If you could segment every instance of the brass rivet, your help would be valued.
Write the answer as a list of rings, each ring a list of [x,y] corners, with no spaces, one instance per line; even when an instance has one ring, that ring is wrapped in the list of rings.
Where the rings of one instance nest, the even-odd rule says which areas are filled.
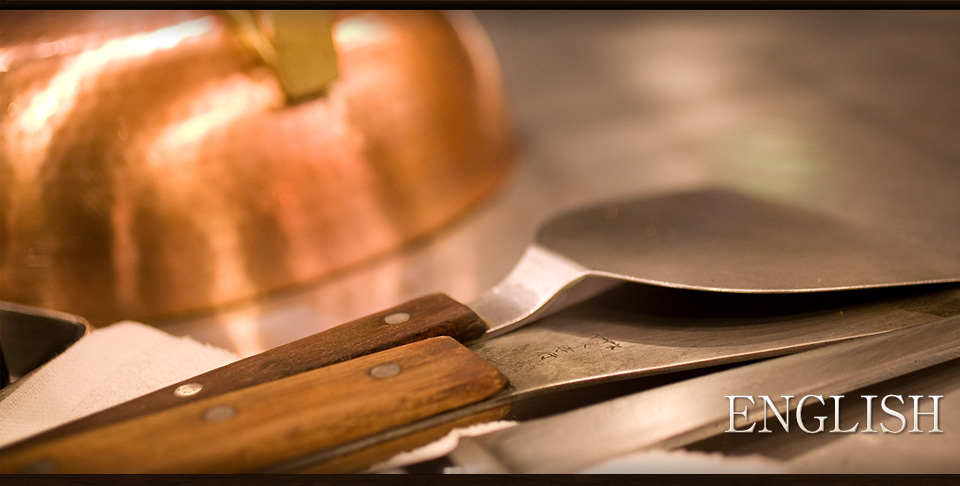
[[[369,375],[377,379],[381,379],[390,378],[396,376],[401,372],[401,367],[393,363],[385,363],[376,366],[370,369]]]
[[[175,389],[174,395],[180,397],[192,396],[198,393],[203,389],[203,385],[199,383],[189,383],[180,386]]]
[[[400,324],[406,322],[410,319],[410,314],[403,312],[397,312],[386,316],[383,318],[383,322],[390,324]]]
[[[204,412],[203,419],[209,422],[219,422],[231,419],[237,414],[236,408],[228,405],[223,405],[214,407]]]

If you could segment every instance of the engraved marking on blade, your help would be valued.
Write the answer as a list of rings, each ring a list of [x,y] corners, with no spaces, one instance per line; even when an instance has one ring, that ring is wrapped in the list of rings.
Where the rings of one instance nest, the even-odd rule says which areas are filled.
[[[622,344],[601,335],[594,335],[591,339],[580,343],[574,346],[566,344],[561,344],[549,351],[541,351],[538,354],[540,360],[559,358],[562,354],[575,353],[577,349],[595,349],[611,351],[622,348]]]
[[[198,393],[203,389],[203,385],[199,383],[189,383],[180,386],[175,389],[174,395],[180,397],[192,396]]]
[[[396,376],[401,372],[401,367],[394,363],[384,363],[374,367],[369,370],[369,375],[377,379],[384,379]]]
[[[385,316],[382,320],[387,324],[400,324],[406,322],[410,319],[410,314],[403,312],[398,312]]]
[[[214,407],[204,412],[203,419],[209,422],[219,422],[231,419],[237,414],[236,408],[228,405],[223,405]]]

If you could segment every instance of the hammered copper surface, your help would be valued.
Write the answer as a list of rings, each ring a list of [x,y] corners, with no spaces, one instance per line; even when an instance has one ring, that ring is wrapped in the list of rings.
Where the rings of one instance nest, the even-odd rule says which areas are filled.
[[[77,313],[98,324],[203,308],[251,297],[266,290],[311,281],[384,252],[447,223],[494,188],[509,165],[512,147],[495,62],[481,30],[470,18],[427,12],[343,13],[333,27],[340,77],[322,97],[287,106],[273,74],[234,37],[224,16],[215,12],[4,12],[0,64],[2,211],[0,215],[0,292],[4,299]]]

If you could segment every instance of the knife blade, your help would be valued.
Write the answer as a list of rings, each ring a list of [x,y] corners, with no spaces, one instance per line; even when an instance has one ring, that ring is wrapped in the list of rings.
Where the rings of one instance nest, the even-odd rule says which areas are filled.
[[[758,399],[755,404],[742,400],[733,409],[728,396],[772,397],[778,415],[793,413],[806,395],[825,397],[840,395],[960,357],[960,317],[953,317],[882,334],[853,340],[691,379],[493,432],[478,437],[464,438],[448,458],[459,473],[566,473],[579,471],[624,454],[654,448],[677,448],[733,429],[744,430],[764,419],[773,419],[775,411]]]
[[[960,280],[960,262],[915,243],[773,202],[722,189],[707,189],[603,204],[562,214],[547,222],[513,271],[500,283],[465,306],[442,294],[423,297],[278,347],[169,386],[106,411],[66,425],[59,432],[79,431],[174,407],[333,364],[430,337],[448,335],[463,343],[481,342],[506,333],[626,281],[676,288],[741,293],[780,294],[926,284]]]
[[[390,388],[396,395],[372,394],[372,387],[384,386],[369,376],[374,368],[427,352],[424,348],[401,347],[284,379],[91,430],[37,436],[0,451],[4,458],[0,470],[16,471],[19,466],[37,472],[37,464],[55,463],[57,472],[247,472],[289,461],[311,449],[323,472],[358,471],[401,450],[434,439],[456,425],[495,418],[520,399],[586,385],[585,375],[596,381],[609,381],[795,352],[831,342],[913,326],[938,319],[938,314],[957,313],[958,289],[915,293],[892,289],[813,296],[728,295],[643,287],[614,291],[509,334],[461,349],[475,358],[467,369],[489,372],[480,392],[464,400],[427,405],[422,397],[446,399],[471,382],[440,374],[456,348],[431,349],[429,362],[436,361],[441,368],[423,372],[433,379],[419,382],[420,395],[398,386]],[[224,405],[238,411],[236,416],[212,424],[201,419],[210,411]],[[322,397],[331,394],[355,399],[336,409]],[[378,416],[405,410],[402,419],[381,420]],[[418,370],[402,366],[404,379]],[[349,377],[330,383],[329,373]],[[369,410],[367,402],[379,404],[383,409]],[[262,462],[249,461],[252,449]],[[257,408],[262,403],[273,403],[269,409]],[[497,393],[506,380],[511,387]],[[498,369],[505,379],[494,380]],[[71,456],[72,451],[85,451],[81,456]],[[340,423],[357,427],[336,428]]]

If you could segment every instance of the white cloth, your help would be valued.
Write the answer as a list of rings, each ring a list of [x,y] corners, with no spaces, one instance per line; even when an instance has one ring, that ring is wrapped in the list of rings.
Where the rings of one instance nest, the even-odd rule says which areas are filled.
[[[758,456],[728,457],[718,453],[706,453],[681,450],[646,450],[623,455],[576,472],[585,474],[774,474],[790,472],[787,465],[783,462]],[[405,466],[443,457],[455,449],[461,437],[472,437],[514,426],[517,422],[507,421],[497,421],[453,430],[441,439],[413,450],[400,453],[385,461],[369,468],[367,472],[376,473],[402,473]]]
[[[136,322],[121,322],[95,331],[28,376],[14,383],[12,388],[0,402],[0,446],[7,444],[229,363],[238,358],[233,353],[183,337],[175,337],[154,328]],[[784,466],[776,461],[757,458],[728,458],[720,455],[685,452],[647,451],[618,458],[581,472],[596,473],[768,473],[784,472]],[[511,422],[494,422],[452,431],[445,437],[424,447],[400,454],[386,462],[373,467],[369,472],[392,472],[403,466],[443,456],[455,448],[460,437],[469,437],[515,425]]]
[[[608,460],[602,463],[579,472],[587,474],[779,474],[791,472],[787,464],[768,458],[754,455],[737,457],[725,456],[719,453],[709,453],[680,450],[651,450],[637,452]]]
[[[27,376],[11,385],[12,389],[0,402],[0,446],[16,441],[69,421],[98,411],[224,365],[237,359],[236,355],[228,351],[201,343],[187,337],[175,337],[150,326],[133,322],[121,322],[94,331],[80,340],[61,354]]]

